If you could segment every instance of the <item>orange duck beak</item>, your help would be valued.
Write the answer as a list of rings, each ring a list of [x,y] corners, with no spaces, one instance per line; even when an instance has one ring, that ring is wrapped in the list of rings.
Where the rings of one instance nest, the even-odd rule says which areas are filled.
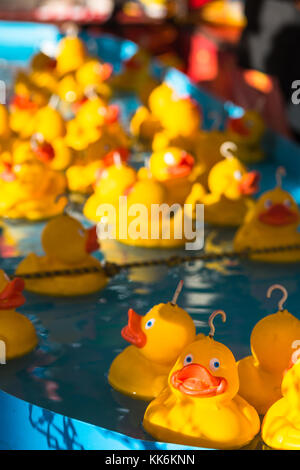
[[[94,226],[87,230],[88,237],[87,235],[86,246],[86,252],[89,254],[93,252],[98,250],[100,247],[98,240],[97,233],[97,228],[98,227]]]
[[[225,378],[213,376],[204,366],[194,363],[185,366],[181,369],[173,373],[171,377],[171,383],[174,388],[187,395],[194,397],[201,397],[205,398],[217,396],[225,392],[227,388],[227,382]]]
[[[141,322],[143,317],[136,313],[133,309],[129,309],[128,314],[128,325],[123,328],[121,332],[122,337],[127,341],[132,344],[139,348],[143,348],[147,341],[146,335],[144,333],[141,328]]]
[[[289,208],[283,204],[279,203],[273,205],[267,210],[259,215],[259,220],[263,223],[268,225],[277,226],[284,226],[292,224],[297,222],[299,218],[297,213],[293,211]]]
[[[19,278],[15,278],[13,281],[9,282],[0,295],[0,310],[8,310],[16,308],[21,306],[25,303],[25,299],[22,293],[24,289],[25,285],[23,279]]]
[[[40,144],[37,144],[35,148],[34,147],[34,152],[37,158],[43,162],[46,163],[50,162],[54,159],[55,155],[54,149],[52,145],[48,142],[44,142]]]
[[[254,194],[258,191],[259,187],[260,176],[259,172],[255,171],[251,171],[244,175],[239,185],[239,189],[242,195],[249,196]]]
[[[195,161],[193,157],[189,154],[183,151],[181,159],[177,164],[169,166],[168,168],[168,172],[171,177],[177,178],[181,178],[189,176],[194,166]]]
[[[118,154],[119,158],[120,156],[120,161],[126,163],[129,157],[129,150],[126,148],[121,148],[121,147],[113,150],[106,154],[104,158],[103,157],[103,162],[106,167],[108,167],[114,164],[115,162],[115,154]]]

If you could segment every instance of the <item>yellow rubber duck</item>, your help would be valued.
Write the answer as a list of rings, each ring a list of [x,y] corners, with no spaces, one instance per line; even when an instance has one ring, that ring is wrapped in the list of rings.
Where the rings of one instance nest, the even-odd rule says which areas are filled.
[[[101,140],[89,146],[85,153],[84,158],[81,162],[79,159],[78,164],[71,165],[66,172],[66,176],[68,181],[68,186],[71,191],[78,192],[85,194],[90,194],[100,178],[103,171],[115,162],[113,160],[116,154],[120,157],[123,162],[126,162],[129,156],[128,150],[124,148],[117,148],[109,152],[102,158],[103,143],[101,138]],[[93,158],[93,153],[98,148],[100,149],[99,154],[97,151],[97,159]]]
[[[38,87],[44,89],[48,90],[51,94],[56,92],[57,87],[58,83],[56,72],[56,59],[51,57],[47,55],[40,50],[38,53],[34,55],[31,61],[30,65],[30,69],[28,75],[29,80]]]
[[[74,72],[86,62],[87,54],[84,43],[77,37],[76,31],[69,31],[66,36],[60,42],[58,46],[58,52],[56,58],[57,62],[56,66],[56,70],[59,76],[65,75],[71,72]]]
[[[57,93],[61,100],[67,103],[71,104],[79,102],[84,99],[84,93],[81,86],[77,82],[74,74],[71,73],[66,75],[58,82],[57,87]]]
[[[90,58],[76,71],[76,77],[77,81],[84,90],[86,87],[95,86],[99,86],[105,81],[109,79],[113,71],[112,65],[108,63],[101,63],[99,59],[94,58]]]
[[[273,404],[267,412],[262,425],[262,438],[265,443],[274,449],[285,450],[300,450],[300,412],[299,389],[300,371],[299,348],[299,339],[292,345],[299,349],[293,353],[290,365],[283,378],[281,388],[283,397]]]
[[[135,398],[149,401],[157,396],[166,385],[169,372],[181,351],[195,339],[195,327],[192,319],[187,312],[176,304],[182,285],[182,281],[178,286],[171,302],[156,305],[143,317],[139,315],[131,308],[128,312],[128,325],[122,329],[122,337],[132,344],[115,358],[110,368],[108,378],[110,385],[120,392]]]
[[[231,351],[224,345],[213,339],[214,331],[213,320],[217,314],[221,314],[224,322],[226,318],[224,311],[216,311],[211,315],[209,322],[211,329],[209,336],[200,333],[193,343],[185,347],[169,374],[167,387],[149,404],[144,416],[143,425],[146,431],[158,441],[175,443],[184,445],[223,449],[239,448],[251,441],[259,431],[260,423],[258,415],[254,408],[238,395],[239,381],[235,359]]]
[[[277,171],[276,175],[277,181],[277,187],[264,193],[249,212],[246,217],[244,223],[237,232],[234,239],[234,250],[241,251],[248,249],[266,249],[274,247],[294,245],[300,245],[300,235],[297,229],[300,219],[298,206],[292,196],[286,191],[282,189],[281,175],[285,174],[285,170],[280,167]],[[279,262],[298,262],[300,259],[300,249],[256,254],[250,254],[251,258],[258,261]]]
[[[15,164],[20,164],[32,160],[37,159],[48,165],[51,169],[59,171],[64,170],[70,166],[74,156],[73,150],[68,147],[66,143],[65,138],[61,137],[54,139],[51,143],[46,141],[42,134],[33,134],[30,140],[16,140],[13,147],[13,154],[12,158]]]
[[[102,204],[111,204],[117,208],[119,204],[119,200],[120,196],[124,196],[133,186],[137,179],[137,173],[133,168],[126,164],[122,163],[121,159],[115,164],[108,167],[108,168],[101,172],[100,178],[97,183],[95,189],[95,193],[87,200],[83,211],[85,216],[92,221],[99,222],[101,217],[97,215],[98,207]]]
[[[50,104],[42,108],[36,113],[35,118],[35,128],[34,126],[35,133],[42,135],[46,141],[51,143],[55,139],[64,137],[66,133],[66,129],[65,122],[59,111],[53,107],[51,103]]]
[[[255,171],[248,172],[244,166],[231,152],[236,150],[235,144],[226,141],[221,147],[221,152],[226,158],[214,166],[209,173],[208,178],[208,183],[209,193],[205,191],[204,187],[197,183],[194,186],[192,192],[194,199],[205,205],[205,222],[213,225],[236,226],[241,225],[250,208],[254,206],[254,202],[250,196],[254,194],[258,189],[259,173]]]
[[[18,277],[11,281],[10,281],[3,270],[0,270],[0,340],[4,342],[5,346],[5,359],[13,359],[25,355],[34,349],[38,342],[37,336],[34,327],[28,318],[15,310],[16,308],[21,306],[25,303],[25,299],[22,294],[24,287],[24,281]]]
[[[20,138],[30,138],[35,131],[35,117],[38,109],[39,109],[38,105],[26,97],[22,97],[21,95],[15,95],[13,99],[10,104],[9,125],[12,131],[16,133]]]
[[[270,297],[274,289],[280,289],[283,293],[283,297],[279,304],[279,309],[277,313],[268,316],[259,321],[254,328],[251,334],[251,347],[252,355],[243,359],[238,362],[238,368],[240,383],[240,395],[256,408],[259,414],[265,414],[271,405],[282,396],[280,388],[284,371],[288,366],[292,351],[292,344],[296,339],[300,338],[300,321],[286,310],[282,307],[287,298],[287,291],[283,286],[275,284],[268,289],[266,297]]]
[[[21,164],[8,164],[0,176],[0,190],[1,194],[0,209],[0,216],[16,219],[40,220],[55,216],[61,213],[66,205],[66,201],[62,199],[56,201],[57,196],[65,192],[66,184],[66,180],[63,174],[52,170],[43,163],[37,160],[33,161],[28,161]]]
[[[167,190],[170,204],[175,203],[183,204],[191,190],[193,182],[196,178],[193,177],[194,173],[193,171],[195,164],[194,157],[186,152],[186,151],[176,147],[170,147],[162,151],[154,152],[149,159],[149,169],[154,179],[163,183]]]
[[[238,158],[243,162],[247,164],[252,164],[263,160],[265,155],[261,145],[263,136],[265,132],[265,124],[260,114],[254,110],[247,110],[242,117],[234,119],[230,119],[228,123],[227,136],[228,140],[232,141],[237,145],[237,149],[236,153]]]
[[[190,97],[179,97],[174,90],[164,82],[153,90],[150,95],[148,100],[149,110],[144,106],[138,109],[132,119],[131,124],[131,130],[134,136],[139,137],[145,140],[153,140],[157,132],[161,135],[157,138],[153,148],[155,150],[161,150],[164,146],[161,141],[166,142],[166,145],[173,143],[180,145],[188,138],[192,138],[199,129],[201,122],[201,115],[199,107]]]
[[[95,267],[99,268],[99,272],[78,275],[52,276],[48,278],[35,279],[26,281],[26,289],[40,294],[56,296],[75,296],[89,294],[97,291],[105,287],[108,281],[100,262],[89,254],[100,248],[97,240],[96,227],[86,230],[80,222],[66,214],[63,214],[48,222],[43,231],[41,239],[42,245],[45,252],[45,256],[38,256],[33,253],[29,254],[19,265],[16,271],[17,274],[21,275],[25,273],[36,273],[48,271],[56,271],[86,267]]]

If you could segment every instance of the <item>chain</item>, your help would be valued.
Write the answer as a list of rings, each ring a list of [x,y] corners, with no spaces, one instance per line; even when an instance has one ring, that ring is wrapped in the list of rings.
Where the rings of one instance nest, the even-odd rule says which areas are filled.
[[[254,255],[278,253],[280,252],[300,250],[300,244],[293,244],[295,245],[278,246],[253,249],[247,249],[240,251],[226,251],[218,253],[213,252],[201,253],[194,255],[177,255],[164,259],[160,259],[146,260],[126,263],[121,265],[114,263],[107,262],[98,266],[93,266],[60,270],[44,271],[38,272],[17,274],[17,276],[22,278],[25,280],[42,279],[54,277],[83,275],[88,274],[100,273],[104,272],[109,277],[113,277],[124,270],[128,270],[134,268],[150,267],[163,265],[171,267],[188,262],[202,261],[207,262],[212,261],[216,261],[224,259],[247,259]]]

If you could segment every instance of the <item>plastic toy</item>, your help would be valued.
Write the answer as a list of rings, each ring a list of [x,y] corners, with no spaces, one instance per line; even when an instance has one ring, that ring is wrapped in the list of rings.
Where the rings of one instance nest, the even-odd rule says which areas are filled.
[[[154,152],[149,159],[149,170],[155,180],[163,183],[168,193],[168,200],[169,204],[176,203],[183,204],[191,190],[193,183],[195,179],[193,170],[195,165],[195,161],[192,155],[181,149],[173,146],[162,151]]]
[[[74,72],[86,62],[87,54],[84,43],[77,37],[77,31],[69,30],[68,35],[61,40],[59,44],[58,53],[56,59],[57,60],[56,69],[59,76],[67,75],[67,73]]]
[[[265,127],[263,119],[257,111],[253,111],[247,110],[243,116],[237,119],[230,119],[228,124],[227,137],[231,141],[237,145],[237,149],[236,153],[238,158],[244,163],[249,164],[258,162],[264,159],[264,152],[261,146],[261,142],[265,131]]]
[[[283,397],[271,406],[264,419],[262,426],[262,438],[267,445],[275,449],[288,450],[300,450],[300,417],[299,386],[300,370],[299,349],[293,353],[290,366],[283,378],[281,389]],[[294,342],[294,346],[299,348],[299,340]]]
[[[234,239],[234,250],[241,251],[248,249],[268,249],[280,246],[300,245],[300,235],[297,230],[300,218],[298,206],[292,196],[286,191],[282,190],[281,175],[286,172],[281,166],[276,172],[277,186],[275,189],[265,192],[258,200],[247,215],[243,224],[237,232]],[[258,261],[279,262],[298,262],[300,259],[300,249],[289,250],[255,254],[250,254],[251,258]]]
[[[181,353],[168,378],[168,386],[150,404],[146,410],[143,422],[144,429],[158,441],[169,442],[194,446],[223,449],[239,448],[252,440],[258,432],[260,427],[259,418],[254,408],[238,395],[239,381],[235,359],[231,351],[224,345],[213,339],[214,332],[213,319],[220,313],[224,322],[226,318],[224,311],[216,311],[211,315],[209,322],[211,329],[209,336],[200,333],[193,343],[188,345]]]
[[[249,209],[254,205],[254,201],[250,198],[258,189],[259,173],[255,171],[248,172],[244,166],[237,158],[233,156],[232,151],[236,151],[236,145],[230,142],[225,142],[221,147],[221,153],[227,158],[213,166],[208,176],[208,183],[209,193],[205,191],[204,187],[196,183],[193,189],[193,197],[205,205],[205,222],[210,224],[219,225],[238,226],[242,223]]]
[[[287,298],[287,291],[283,286],[275,284],[268,289],[266,297],[270,297],[274,289],[280,289],[284,294],[278,306],[279,311],[260,320],[253,329],[250,340],[252,355],[243,359],[238,362],[238,368],[240,383],[240,395],[256,408],[259,414],[265,414],[270,406],[281,397],[281,392],[280,388],[284,371],[288,366],[292,351],[292,344],[296,339],[300,338],[300,321],[286,310],[283,305]]]
[[[0,208],[0,216],[14,219],[23,218],[30,220],[39,220],[48,218],[60,214],[63,210],[66,204],[64,199],[57,200],[57,196],[65,192],[66,184],[66,180],[63,174],[52,170],[42,162],[37,160],[32,160],[21,164],[7,163],[0,163],[1,172],[0,173],[0,191],[1,195]]]
[[[96,227],[86,230],[80,222],[66,214],[63,214],[48,222],[43,231],[41,240],[43,248],[45,252],[45,256],[38,256],[33,253],[29,254],[19,265],[16,271],[17,274],[21,275],[25,273],[36,273],[48,271],[60,271],[66,269],[70,270],[83,267],[95,267],[99,268],[99,272],[76,275],[54,276],[38,279],[26,280],[26,289],[30,291],[42,294],[56,296],[75,296],[93,293],[105,287],[108,281],[99,261],[89,254],[98,249],[99,245],[97,241]]]
[[[24,287],[24,281],[18,277],[11,281],[10,281],[2,269],[0,272],[0,340],[4,342],[5,346],[5,359],[13,359],[25,355],[35,348],[38,342],[37,336],[34,327],[29,319],[15,310],[16,308],[21,306],[25,303],[25,299],[22,294]]]
[[[128,312],[128,325],[122,329],[122,337],[132,344],[115,358],[110,368],[108,379],[111,386],[120,392],[136,398],[148,401],[157,396],[166,385],[169,372],[178,356],[184,347],[195,339],[195,326],[189,314],[176,304],[182,285],[182,281],[178,286],[171,302],[156,305],[143,317],[139,315],[131,308]]]

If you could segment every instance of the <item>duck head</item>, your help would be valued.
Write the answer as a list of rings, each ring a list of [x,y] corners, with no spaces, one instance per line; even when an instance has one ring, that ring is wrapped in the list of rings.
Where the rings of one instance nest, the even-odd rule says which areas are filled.
[[[169,375],[168,381],[170,389],[178,398],[183,399],[203,400],[207,399],[219,401],[228,400],[232,399],[238,392],[239,384],[238,374],[235,359],[232,353],[226,346],[221,343],[217,342],[212,338],[201,333],[193,343],[187,346],[181,354]]]
[[[296,340],[300,339],[300,321],[285,309],[283,308],[283,304],[287,298],[287,290],[282,286],[277,284],[270,287],[266,295],[270,297],[274,289],[280,289],[284,294],[284,296],[278,305],[278,312],[267,316],[263,318],[255,325],[250,338],[252,354],[256,362],[265,370],[278,375],[282,375],[283,371],[288,367],[293,351],[293,345]]]
[[[195,339],[195,327],[192,319],[185,310],[170,302],[166,304],[162,303],[154,307],[144,316],[137,314],[134,310],[130,309],[128,313],[128,325],[124,327],[121,333],[123,338],[140,349],[140,353],[150,361],[164,365],[172,364],[176,359],[184,347]]]
[[[11,310],[23,305],[25,303],[25,299],[22,293],[24,289],[25,285],[24,281],[19,278],[15,278],[14,280],[10,281],[3,270],[0,270],[0,310]]]
[[[258,190],[258,185],[260,177],[258,171],[252,171],[248,172],[243,164],[235,157],[230,157],[216,164],[211,170],[208,177],[208,185],[211,193],[223,195],[229,199],[234,200],[241,198],[241,197],[254,195]]]
[[[165,150],[154,152],[150,158],[149,164],[151,173],[152,173],[153,177],[159,181],[164,181],[179,178],[184,178],[188,177],[191,173],[193,169],[195,162],[194,158],[189,154],[185,151],[179,148],[175,147],[170,147]]]
[[[265,127],[264,122],[262,118],[258,112],[253,110],[247,110],[242,117],[233,119],[229,119],[228,124],[229,138],[235,142],[240,143],[246,142],[247,144],[254,145],[259,143],[265,131]]]
[[[63,263],[68,264],[75,265],[83,261],[87,255],[99,249],[99,245],[96,230],[96,226],[86,230],[80,222],[66,214],[63,214],[51,220],[45,227],[42,233],[42,245],[46,255]]]
[[[132,188],[136,181],[137,177],[136,170],[128,165],[123,163],[120,158],[120,160],[117,164],[111,165],[107,168],[102,171],[99,179],[96,186],[95,190],[100,199],[108,203],[114,203],[118,202],[118,198],[122,195],[127,195]]]
[[[290,228],[294,226],[296,228],[300,220],[298,207],[295,201],[291,195],[280,187],[276,187],[275,189],[265,192],[258,200],[253,213],[253,220],[257,221],[261,225],[275,229],[288,227]]]

